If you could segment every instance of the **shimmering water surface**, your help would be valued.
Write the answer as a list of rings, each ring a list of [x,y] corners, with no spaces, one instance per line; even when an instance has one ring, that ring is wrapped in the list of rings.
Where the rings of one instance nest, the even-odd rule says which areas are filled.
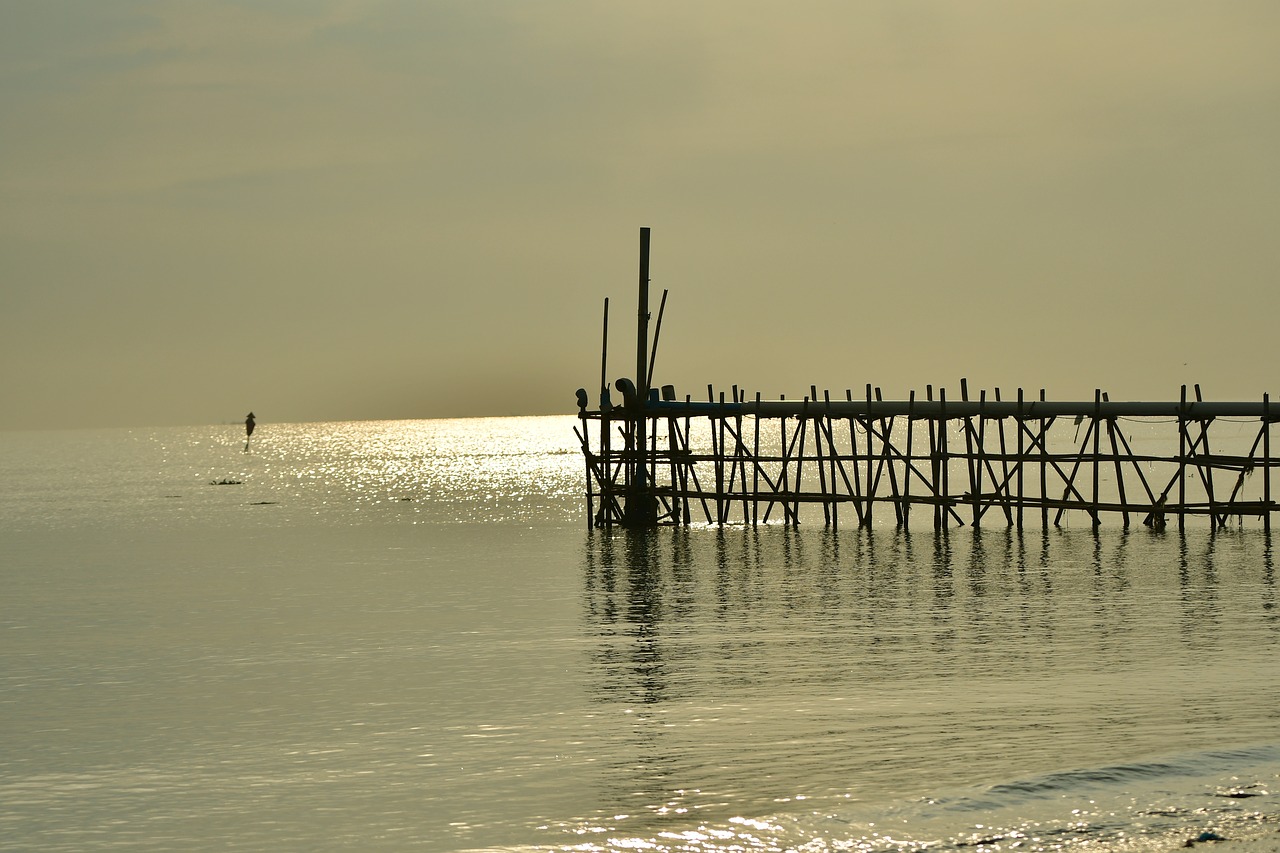
[[[138,850],[508,849],[655,850],[1172,849],[1196,838],[1280,838],[1280,628],[1272,541],[1259,528],[1156,534],[1144,528],[934,530],[705,527],[631,534],[587,530],[573,418],[261,425],[247,454],[238,426],[0,434],[0,838],[7,850]]]

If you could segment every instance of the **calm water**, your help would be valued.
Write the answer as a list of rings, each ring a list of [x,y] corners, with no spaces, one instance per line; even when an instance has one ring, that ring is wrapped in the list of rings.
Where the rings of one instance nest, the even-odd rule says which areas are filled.
[[[1143,528],[950,531],[699,528],[638,534],[588,532],[580,496],[584,477],[569,418],[261,425],[247,454],[240,426],[0,434],[0,846],[17,850],[882,850],[1168,850],[1209,831],[1231,839],[1280,836],[1280,629],[1273,543],[1259,529],[1156,534]]]

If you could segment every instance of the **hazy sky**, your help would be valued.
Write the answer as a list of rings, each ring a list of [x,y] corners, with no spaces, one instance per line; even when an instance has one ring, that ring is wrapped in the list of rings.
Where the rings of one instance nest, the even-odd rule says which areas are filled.
[[[769,397],[877,385],[892,399],[927,385],[1047,389],[1052,398],[1088,399],[1099,386],[1116,399],[1176,399],[1179,384],[1199,382],[1214,400],[1280,397],[1280,2],[1216,0],[840,0],[836,2],[481,0],[246,0],[242,2],[0,0],[0,428],[220,423],[255,410],[260,422],[573,412],[576,387],[598,388],[602,301],[611,296],[610,380],[633,372],[638,228],[652,227],[653,306],[670,289],[655,379],[698,397],[735,383]]]

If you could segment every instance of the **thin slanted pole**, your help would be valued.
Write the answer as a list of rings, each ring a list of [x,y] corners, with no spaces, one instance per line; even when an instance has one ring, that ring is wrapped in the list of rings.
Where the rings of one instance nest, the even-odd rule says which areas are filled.
[[[736,438],[737,442],[736,449],[740,479],[740,486],[742,494],[742,508],[744,525],[750,522],[750,504],[751,496],[748,492],[747,483],[747,461],[749,457],[749,452],[743,437],[743,418],[742,414],[735,414],[735,420]],[[745,390],[739,392],[738,387],[734,386],[734,403],[740,403],[745,401]],[[750,457],[754,466],[754,457]]]
[[[1001,472],[1002,476],[1000,490],[1008,528],[1015,526],[1010,504],[1009,485],[1011,474],[1009,468],[1008,451],[1004,418],[998,418],[999,443],[1001,460]],[[995,390],[995,396],[997,403],[1001,402],[1001,393],[998,386]]]
[[[1116,417],[1107,419],[1107,429],[1113,457],[1119,501],[1122,508],[1123,529],[1127,529],[1130,525],[1130,508],[1127,501],[1122,464],[1122,457],[1117,442],[1117,428]],[[1103,397],[1104,402],[1109,401],[1109,396],[1104,392]]]
[[[594,525],[594,490],[592,484],[592,456],[589,443],[589,431],[584,422],[582,431],[578,430],[577,426],[574,427],[574,433],[579,439],[584,456],[586,479],[586,494],[588,530]]]
[[[668,291],[664,289],[661,299],[653,337],[650,350],[645,384],[646,388],[652,387],[652,380],[654,367],[665,307]]]
[[[980,518],[979,489],[978,480],[980,473],[976,465],[978,457],[975,453],[974,441],[975,433],[971,417],[966,415],[963,419],[966,448],[966,463],[969,480],[969,493],[973,527],[978,527]],[[961,398],[964,403],[969,401],[967,378],[961,378]]]
[[[804,451],[810,417],[808,410],[810,401],[806,398],[803,412],[800,418],[799,428],[796,437],[797,452],[796,457],[796,473],[792,504],[793,526],[799,526],[800,497],[802,486],[802,476],[804,468]]]
[[[1086,451],[1097,429],[1097,419],[1091,419],[1084,438],[1076,450],[1070,474],[1066,474],[1055,462],[1051,463],[1065,484],[1061,502],[1054,523],[1057,528],[1068,508],[1074,509],[1080,508],[1091,514],[1095,527],[1099,523],[1096,494],[1093,502],[1088,501],[1075,485],[1077,475],[1086,458]],[[1069,506],[1068,497],[1075,495],[1078,506]]]
[[[882,442],[882,449],[879,466],[877,470],[877,479],[887,466],[895,514],[896,525],[901,526],[903,522],[903,508],[899,496],[899,492],[893,459],[893,454],[896,450],[893,445],[892,438],[894,422],[894,415],[887,418],[881,418],[879,422]],[[877,401],[882,401],[882,393],[880,388],[876,386],[875,395]]]
[[[1216,502],[1213,483],[1215,469],[1210,446],[1208,428],[1213,419],[1201,417],[1199,421],[1200,429],[1200,438],[1197,442],[1202,449],[1196,463],[1197,472],[1205,491],[1207,499],[1211,528],[1226,527],[1229,513],[1224,512],[1220,520],[1216,508]],[[1203,401],[1200,385],[1196,382],[1194,389],[1197,405]]]
[[[608,338],[609,310],[609,297],[604,298],[601,359],[600,392],[601,408],[604,409],[604,401],[608,393],[607,366]]]

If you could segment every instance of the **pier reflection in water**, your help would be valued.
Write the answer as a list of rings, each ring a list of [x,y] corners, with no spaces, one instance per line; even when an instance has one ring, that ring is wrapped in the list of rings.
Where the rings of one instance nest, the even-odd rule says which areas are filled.
[[[580,832],[619,832],[640,837],[688,824],[772,815],[807,799],[819,812],[1079,767],[1103,766],[1184,751],[1273,741],[1280,713],[1280,664],[1273,549],[1269,536],[1256,532],[1047,531],[829,532],[776,527],[597,532],[587,540],[582,598],[588,674],[599,704],[628,716],[630,725],[597,732],[607,740],[609,790],[598,814],[581,815]]]

